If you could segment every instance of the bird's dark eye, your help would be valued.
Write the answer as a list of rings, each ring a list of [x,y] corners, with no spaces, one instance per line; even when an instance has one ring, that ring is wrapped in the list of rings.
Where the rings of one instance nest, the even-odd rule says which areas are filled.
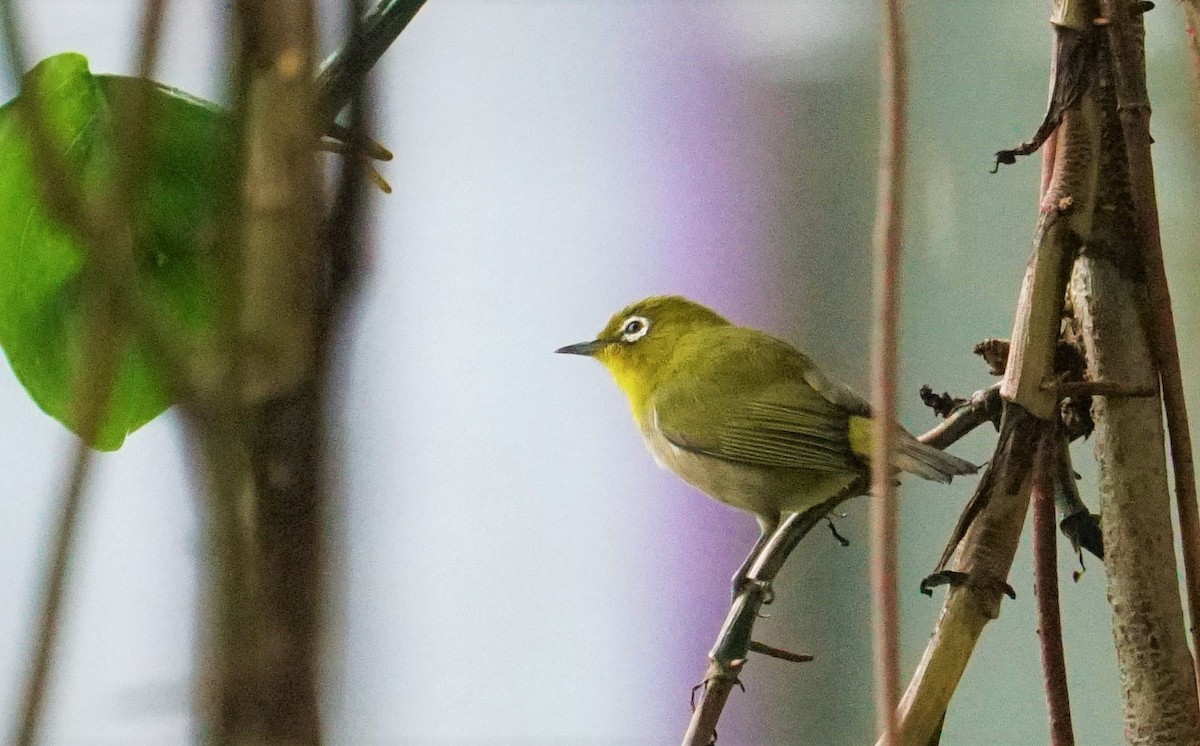
[[[644,317],[638,316],[633,316],[626,319],[625,323],[621,328],[621,340],[627,343],[632,343],[637,341],[646,335],[649,329],[650,324],[649,320]]]

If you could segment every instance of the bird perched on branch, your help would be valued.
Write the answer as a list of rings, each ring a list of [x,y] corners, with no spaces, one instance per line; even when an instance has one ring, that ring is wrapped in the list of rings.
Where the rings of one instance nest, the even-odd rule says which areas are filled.
[[[868,482],[871,428],[869,404],[849,388],[829,378],[796,348],[763,332],[734,325],[709,308],[679,296],[655,296],[635,303],[614,315],[595,340],[559,348],[556,352],[594,357],[608,369],[629,400],[635,420],[656,462],[717,500],[755,515],[762,533],[732,582],[735,597],[750,579],[747,573],[785,514],[805,511],[852,489],[863,490]],[[953,476],[975,473],[975,465],[922,443],[903,429],[898,429],[895,456],[896,469],[947,484]]]

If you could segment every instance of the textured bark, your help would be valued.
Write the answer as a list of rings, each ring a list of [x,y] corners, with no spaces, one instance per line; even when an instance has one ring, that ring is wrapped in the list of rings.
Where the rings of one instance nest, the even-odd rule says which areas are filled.
[[[1165,266],[1155,185],[1150,128],[1151,107],[1147,88],[1144,13],[1154,4],[1135,0],[1102,0],[1101,4],[1108,22],[1105,36],[1112,61],[1113,96],[1119,128],[1113,126],[1113,152],[1125,154],[1128,189],[1135,232],[1132,243],[1139,257],[1149,306],[1146,327],[1154,362],[1162,387],[1179,526],[1192,647],[1200,651],[1200,512],[1198,508],[1194,458],[1173,308]]]
[[[1132,744],[1200,744],[1200,718],[1192,658],[1188,645],[1181,601],[1171,520],[1161,395],[1147,398],[1096,397],[1093,405],[1108,588],[1122,689],[1126,740]],[[1099,90],[1102,118],[1100,182],[1094,231],[1075,267],[1070,290],[1077,329],[1085,344],[1089,380],[1119,382],[1122,386],[1158,391],[1158,377],[1146,325],[1149,318],[1144,266],[1140,256],[1127,159],[1113,90],[1105,83]]]
[[[1110,601],[1124,703],[1126,738],[1130,744],[1200,744],[1200,726],[1191,657],[1185,634],[1173,541],[1160,396],[1145,398],[1096,398],[1093,411],[1096,424],[1096,450],[1100,471],[1101,510]],[[1092,379],[1118,380],[1131,385],[1157,387],[1148,346],[1139,311],[1145,303],[1143,288],[1108,260],[1085,256],[1077,265],[1072,284],[1072,295],[1087,350]]]

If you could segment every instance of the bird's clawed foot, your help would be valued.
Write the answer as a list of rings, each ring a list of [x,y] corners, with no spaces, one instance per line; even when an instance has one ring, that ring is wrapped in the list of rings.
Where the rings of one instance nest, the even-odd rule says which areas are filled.
[[[691,688],[690,697],[690,702],[691,710],[695,711],[697,704],[697,692],[706,692],[710,684],[721,679],[728,678],[732,681],[732,685],[735,685],[745,692],[745,686],[737,676],[728,677],[720,674],[716,674],[708,677]]]
[[[738,597],[745,593],[757,593],[762,595],[762,605],[769,605],[774,601],[775,595],[770,582],[739,575],[734,577],[732,581],[731,602],[736,601]]]

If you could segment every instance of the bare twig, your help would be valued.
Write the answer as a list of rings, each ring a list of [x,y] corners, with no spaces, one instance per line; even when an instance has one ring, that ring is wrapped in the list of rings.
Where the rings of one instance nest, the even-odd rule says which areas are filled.
[[[1053,21],[1055,34],[1052,50],[1052,108],[1059,107],[1054,119],[1059,123],[1054,145],[1057,153],[1044,155],[1042,181],[1046,185],[1041,196],[1035,248],[1022,285],[1019,307],[1023,312],[1016,316],[1002,388],[1004,399],[1015,402],[1042,419],[1049,419],[1057,414],[1058,397],[1043,385],[1054,378],[1065,292],[1071,267],[1079,247],[1091,232],[1098,170],[1099,125],[1098,111],[1090,85],[1095,74],[1094,13],[1083,0],[1061,0],[1056,5]]]
[[[1000,395],[1000,384],[996,384],[986,389],[975,393],[967,403],[952,411],[948,417],[940,424],[919,437],[922,442],[940,449],[944,449],[983,423],[992,422],[998,425],[1002,411],[1003,400]]]
[[[1048,429],[1041,438],[1033,465],[1032,504],[1032,539],[1034,559],[1034,581],[1041,657],[1047,700],[1052,746],[1073,746],[1074,742],[1064,657],[1057,577],[1058,572],[1055,517],[1055,475],[1058,449],[1067,447],[1055,429]]]
[[[1146,86],[1144,28],[1142,16],[1132,12],[1132,4],[1120,0],[1102,0],[1114,73],[1116,99],[1127,159],[1139,248],[1146,273],[1146,286],[1150,309],[1149,335],[1163,391],[1180,529],[1189,622],[1193,648],[1200,652],[1200,514],[1198,510],[1193,455],[1171,298],[1165,269],[1156,200],[1149,122],[1151,110]]]
[[[143,186],[148,169],[143,166],[154,118],[151,108],[154,101],[152,81],[161,38],[161,28],[166,7],[166,0],[145,0],[139,37],[140,43],[137,64],[137,77],[144,82],[132,88],[132,94],[114,108],[113,145],[119,156],[115,180],[117,192],[127,219],[132,219],[136,201]]]
[[[1045,421],[1059,417],[1058,391],[1046,387],[1045,382],[1054,380],[1064,298],[1072,264],[1083,239],[1090,234],[1098,173],[1098,154],[1100,135],[1097,106],[1092,95],[1073,97],[1073,107],[1060,113],[1061,126],[1055,137],[1056,154],[1045,153],[1042,158],[1055,164],[1039,206],[1039,217],[1035,231],[1035,249],[1025,272],[1000,391],[1005,400],[1020,405],[1023,410]],[[1090,31],[1093,16],[1079,0],[1063,0],[1056,9],[1053,84],[1059,86],[1065,78],[1060,67],[1065,57],[1075,66],[1085,63],[1076,55],[1068,56],[1059,47],[1079,43],[1073,34],[1063,32],[1069,25]],[[980,490],[964,510],[938,563],[939,572],[943,569],[978,513],[985,508],[989,492]]]

